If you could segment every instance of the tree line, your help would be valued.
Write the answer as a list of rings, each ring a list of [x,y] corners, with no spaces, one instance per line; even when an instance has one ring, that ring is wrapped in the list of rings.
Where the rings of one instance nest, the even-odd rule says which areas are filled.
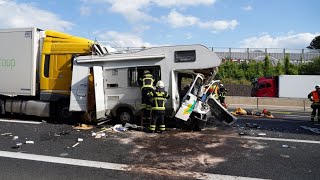
[[[320,57],[315,58],[309,62],[305,63],[294,64],[290,63],[290,58],[288,53],[283,60],[280,60],[273,66],[269,58],[269,56],[265,56],[264,61],[257,61],[253,60],[245,62],[233,62],[228,60],[220,65],[215,79],[220,79],[223,83],[230,84],[247,84],[247,85],[251,84],[252,80],[259,77],[266,76],[291,75],[320,75]]]

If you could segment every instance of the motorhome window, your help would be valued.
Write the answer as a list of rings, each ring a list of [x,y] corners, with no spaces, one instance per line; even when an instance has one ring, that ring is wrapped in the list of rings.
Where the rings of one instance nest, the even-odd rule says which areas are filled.
[[[194,62],[196,59],[196,52],[195,50],[191,50],[189,51],[175,51],[174,55],[175,57],[175,62]]]
[[[201,90],[202,84],[202,79],[200,78],[198,78],[195,83],[191,91],[192,94],[196,96],[198,95],[200,90]]]
[[[128,71],[128,80],[129,86],[134,87],[139,87],[137,75],[136,68],[129,68]]]
[[[155,83],[161,79],[161,75],[160,66],[145,66],[143,67],[133,67],[128,69],[128,78],[129,86],[134,87],[138,87],[142,86],[142,84],[143,74],[145,70],[149,70],[153,77],[154,81],[154,85],[157,84]]]
[[[118,87],[118,84],[107,84],[107,86],[108,88],[113,87]]]
[[[45,55],[44,70],[44,76],[48,78],[49,77],[49,73],[50,59],[50,55]]]

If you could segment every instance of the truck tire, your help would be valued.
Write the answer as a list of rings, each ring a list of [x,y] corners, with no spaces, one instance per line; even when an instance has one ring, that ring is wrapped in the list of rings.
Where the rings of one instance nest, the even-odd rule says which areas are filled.
[[[69,111],[69,102],[67,101],[60,101],[57,105],[56,112],[56,116],[58,121],[61,122],[68,123],[68,122],[72,123],[70,121],[72,117],[72,112]]]
[[[132,112],[131,109],[127,108],[119,108],[117,111],[116,118],[117,116],[117,121],[122,124],[129,123],[133,123],[134,121],[134,117]]]

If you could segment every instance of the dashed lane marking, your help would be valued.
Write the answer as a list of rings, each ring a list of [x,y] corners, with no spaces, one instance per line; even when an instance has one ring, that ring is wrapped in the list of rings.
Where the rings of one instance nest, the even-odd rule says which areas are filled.
[[[93,168],[98,168],[110,170],[125,171],[131,171],[140,170],[137,172],[149,172],[154,173],[161,172],[165,169],[147,168],[139,167],[137,168],[133,165],[121,164],[95,161],[76,159],[59,157],[40,155],[31,154],[15,152],[4,151],[0,151],[0,157],[19,159],[43,162],[61,164],[79,166]],[[194,177],[198,179],[213,179],[236,180],[246,180],[244,179],[253,180],[257,180],[259,179],[247,177],[234,176],[217,174],[204,173],[198,172],[182,171],[178,171],[168,170],[172,174],[185,177]],[[157,174],[161,175],[160,173]]]
[[[219,135],[216,137],[233,138],[246,139],[261,140],[272,141],[287,142],[304,143],[316,144],[320,144],[320,141],[310,140],[291,139],[282,138],[278,138],[262,137],[245,136],[239,136],[223,135]]]
[[[13,120],[5,119],[0,119],[0,122],[4,122],[17,123],[32,124],[41,124],[42,122],[31,121],[17,120],[11,119]]]

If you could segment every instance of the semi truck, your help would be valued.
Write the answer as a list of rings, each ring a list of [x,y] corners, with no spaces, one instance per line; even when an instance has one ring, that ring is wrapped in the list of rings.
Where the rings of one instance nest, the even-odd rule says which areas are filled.
[[[279,75],[281,76],[267,77],[261,77],[254,80],[251,95],[254,97],[273,97],[294,98],[307,98],[307,95],[314,89],[315,85],[320,84],[320,76],[318,75]]]
[[[28,28],[1,29],[0,32],[0,97],[0,114],[13,114],[30,115],[42,117],[55,117],[61,119],[66,119],[70,117],[69,104],[71,85],[72,66],[73,58],[80,55],[88,55],[93,53],[92,49],[95,42],[88,39],[74,36],[60,32],[49,30],[43,30],[33,27]]]

